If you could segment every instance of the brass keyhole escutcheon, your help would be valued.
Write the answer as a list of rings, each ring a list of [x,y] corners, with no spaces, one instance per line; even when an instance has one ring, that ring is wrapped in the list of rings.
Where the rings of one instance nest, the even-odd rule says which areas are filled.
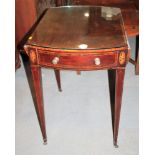
[[[119,57],[119,62],[122,66],[125,62],[125,52],[120,52]]]

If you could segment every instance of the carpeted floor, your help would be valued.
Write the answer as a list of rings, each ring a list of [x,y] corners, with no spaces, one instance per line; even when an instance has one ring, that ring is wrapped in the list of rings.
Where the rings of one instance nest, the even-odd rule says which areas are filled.
[[[112,129],[111,122],[110,103],[108,85],[107,71],[102,71],[82,72],[81,75],[77,75],[75,71],[61,71],[61,78],[63,91],[60,93],[57,88],[53,70],[46,69],[42,69],[44,102],[47,134],[48,138],[48,145],[43,145],[42,138],[35,111],[23,64],[16,72],[16,146],[16,155],[138,155],[139,144],[138,139],[138,129],[139,123],[138,119],[139,113],[139,77],[134,75],[134,67],[132,64],[128,63],[126,70],[124,85],[123,101],[121,115],[120,127],[118,140],[119,148],[117,149],[113,147]],[[135,40],[131,39],[129,40],[132,50],[130,55],[134,55],[134,46]]]

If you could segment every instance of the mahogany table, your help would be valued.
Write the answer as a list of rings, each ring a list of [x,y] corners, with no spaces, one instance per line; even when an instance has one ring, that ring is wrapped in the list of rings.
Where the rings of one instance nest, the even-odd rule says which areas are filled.
[[[42,93],[41,74],[41,67],[45,67],[54,69],[59,90],[61,91],[60,74],[60,70],[90,71],[93,70],[108,70],[109,83],[110,97],[112,116],[113,136],[114,146],[117,147],[117,141],[121,107],[124,77],[125,73],[125,67],[128,61],[129,57],[129,49],[127,39],[124,28],[121,12],[119,8],[93,6],[77,6],[71,7],[59,7],[49,8],[25,44],[24,47],[26,53],[29,57],[30,62],[34,88],[34,92],[36,100],[35,105],[38,118],[44,142],[45,144],[47,141],[43,101]]]

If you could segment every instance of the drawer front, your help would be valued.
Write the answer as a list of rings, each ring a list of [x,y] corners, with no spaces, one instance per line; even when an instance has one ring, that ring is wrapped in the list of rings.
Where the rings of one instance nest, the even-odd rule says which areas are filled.
[[[86,70],[93,69],[97,69],[104,68],[113,67],[117,65],[117,53],[111,53],[113,52],[105,54],[100,55],[88,54],[83,55],[77,54],[72,54],[60,55],[45,53],[39,53],[39,56],[38,54],[39,62],[38,60],[39,65],[56,68],[71,69],[82,69]]]

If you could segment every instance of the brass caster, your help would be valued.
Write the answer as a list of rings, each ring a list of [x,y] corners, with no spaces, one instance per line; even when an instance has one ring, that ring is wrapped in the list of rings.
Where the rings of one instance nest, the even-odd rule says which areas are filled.
[[[43,144],[46,145],[47,145],[47,139],[44,139],[44,140]]]
[[[62,89],[59,89],[59,92],[62,92]]]
[[[115,141],[114,143],[114,147],[117,148],[119,147],[117,143]]]

